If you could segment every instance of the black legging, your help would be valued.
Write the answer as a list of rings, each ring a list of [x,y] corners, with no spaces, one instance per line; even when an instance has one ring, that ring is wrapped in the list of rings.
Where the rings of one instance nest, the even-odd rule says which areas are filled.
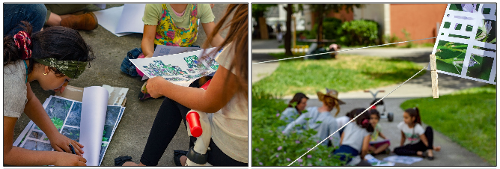
[[[168,98],[165,98],[156,116],[140,161],[142,164],[149,166],[156,166],[166,149],[173,137],[174,137],[181,122],[181,119],[186,125],[186,118],[187,113],[190,109]],[[233,166],[248,166],[247,163],[238,162],[225,154],[211,141],[209,147],[211,148],[208,152],[208,162],[215,166],[222,166],[226,165]],[[195,138],[191,136],[190,139],[190,147],[194,145]],[[196,81],[189,87],[197,87],[198,82]]]
[[[429,149],[433,149],[433,131],[431,127],[429,126],[427,126],[425,131],[424,134],[426,136],[428,144],[428,146],[424,146],[426,145],[420,140],[418,143],[414,144],[408,144],[394,149],[394,153],[398,155],[417,155],[417,151],[425,151]]]

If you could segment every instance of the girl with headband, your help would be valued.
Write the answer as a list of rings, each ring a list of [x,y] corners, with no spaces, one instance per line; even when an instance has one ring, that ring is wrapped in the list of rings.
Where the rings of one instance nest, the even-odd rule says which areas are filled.
[[[25,26],[21,26],[24,30],[19,32],[13,36],[4,36],[4,66],[3,70],[4,80],[4,124],[3,128],[4,148],[4,165],[21,165],[25,166],[38,165],[77,166],[85,166],[86,161],[82,156],[83,152],[82,149],[83,145],[62,135],[54,125],[30,87],[30,82],[37,80],[44,90],[53,90],[57,92],[63,92],[66,85],[72,79],[78,78],[89,64],[88,62],[94,59],[91,49],[76,30],[59,26],[46,28],[44,31],[38,32],[32,34],[32,26],[27,22],[22,22]],[[23,112],[47,135],[51,145],[56,151],[33,151],[13,146],[14,128],[17,121]],[[76,155],[71,153],[70,145],[73,145]]]

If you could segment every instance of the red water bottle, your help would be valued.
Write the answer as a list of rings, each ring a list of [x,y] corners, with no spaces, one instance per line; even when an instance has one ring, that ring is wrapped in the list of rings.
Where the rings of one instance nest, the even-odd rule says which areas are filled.
[[[189,125],[191,134],[194,137],[199,137],[203,133],[200,121],[200,117],[197,111],[191,111],[187,113],[186,119]]]

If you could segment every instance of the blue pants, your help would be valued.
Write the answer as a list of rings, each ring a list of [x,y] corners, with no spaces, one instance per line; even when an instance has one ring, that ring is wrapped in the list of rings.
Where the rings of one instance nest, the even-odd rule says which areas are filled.
[[[3,29],[4,36],[8,35],[11,36],[22,30],[22,28],[18,26],[21,24],[21,21],[27,21],[32,25],[33,29],[33,33],[41,30],[44,24],[47,11],[46,7],[42,4],[4,4],[4,9],[3,14],[4,18],[3,23],[4,24]]]
[[[352,157],[359,155],[359,152],[355,149],[350,146],[346,145],[341,145],[338,149],[334,150],[332,154],[340,156],[339,160],[344,161],[347,163],[349,163],[352,159]]]

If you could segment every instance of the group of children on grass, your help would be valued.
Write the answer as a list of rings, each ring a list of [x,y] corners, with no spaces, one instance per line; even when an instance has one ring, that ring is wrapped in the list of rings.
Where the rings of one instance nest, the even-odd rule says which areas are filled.
[[[309,129],[313,129],[317,131],[314,139],[320,141],[324,139],[334,132],[339,131],[331,136],[331,142],[323,143],[323,145],[331,146],[332,145],[336,147],[332,154],[349,165],[365,166],[370,164],[363,158],[369,153],[374,156],[380,154],[391,154],[389,139],[382,133],[379,121],[381,117],[379,112],[374,107],[364,112],[366,108],[357,108],[350,111],[344,116],[336,118],[329,113],[335,107],[337,108],[336,117],[340,111],[339,104],[346,104],[339,99],[337,91],[333,90],[327,89],[326,95],[318,91],[318,99],[324,103],[322,107],[306,107],[309,98],[304,93],[296,93],[283,113],[281,114],[280,119],[288,123],[283,132],[285,135],[295,130],[302,129],[296,125],[308,124],[302,128]],[[440,151],[441,146],[433,146],[433,130],[429,125],[424,129],[421,121],[419,109],[417,107],[406,109],[403,114],[403,121],[396,126],[401,132],[401,139],[400,146],[393,149],[393,152],[398,155],[414,155],[433,160],[434,156],[433,151]],[[379,141],[378,137],[384,139]],[[408,140],[408,144],[404,143]],[[307,109],[307,112],[302,112]]]
[[[179,46],[184,47],[191,46],[197,39],[199,18],[207,37],[202,48],[216,47],[218,51],[225,49],[216,57],[219,67],[206,91],[197,88],[204,84],[196,82],[188,87],[178,86],[160,77],[148,79],[146,87],[149,95],[141,97],[140,99],[151,97],[156,98],[164,96],[164,101],[160,107],[153,125],[139,164],[125,159],[115,165],[135,166],[140,165],[157,165],[165,150],[176,133],[181,121],[187,122],[185,116],[190,109],[208,113],[212,132],[209,148],[204,160],[213,165],[248,166],[248,95],[247,90],[248,68],[248,4],[229,4],[220,20],[216,25],[212,11],[213,4],[147,4],[144,15],[144,32],[141,46],[143,51],[138,54],[144,57],[151,57],[156,45]],[[30,82],[38,81],[43,89],[62,92],[70,80],[78,77],[95,57],[91,49],[77,31],[70,27],[54,26],[42,29],[47,9],[41,4],[4,5],[12,12],[9,18],[4,17],[4,33],[4,81],[9,83],[4,84],[4,165],[33,165],[84,166],[87,160],[81,156],[83,145],[60,134],[53,124],[39,101],[31,90]],[[54,151],[34,151],[12,146],[14,134],[14,127],[23,112],[48,136]],[[184,165],[186,160],[185,153],[174,157],[177,165]],[[218,34],[225,29],[229,31],[224,39]],[[68,153],[72,144],[76,154]],[[196,138],[191,137],[190,147]],[[19,13],[30,13],[23,16]],[[36,8],[42,10],[30,10]],[[202,59],[208,56],[204,54]]]

